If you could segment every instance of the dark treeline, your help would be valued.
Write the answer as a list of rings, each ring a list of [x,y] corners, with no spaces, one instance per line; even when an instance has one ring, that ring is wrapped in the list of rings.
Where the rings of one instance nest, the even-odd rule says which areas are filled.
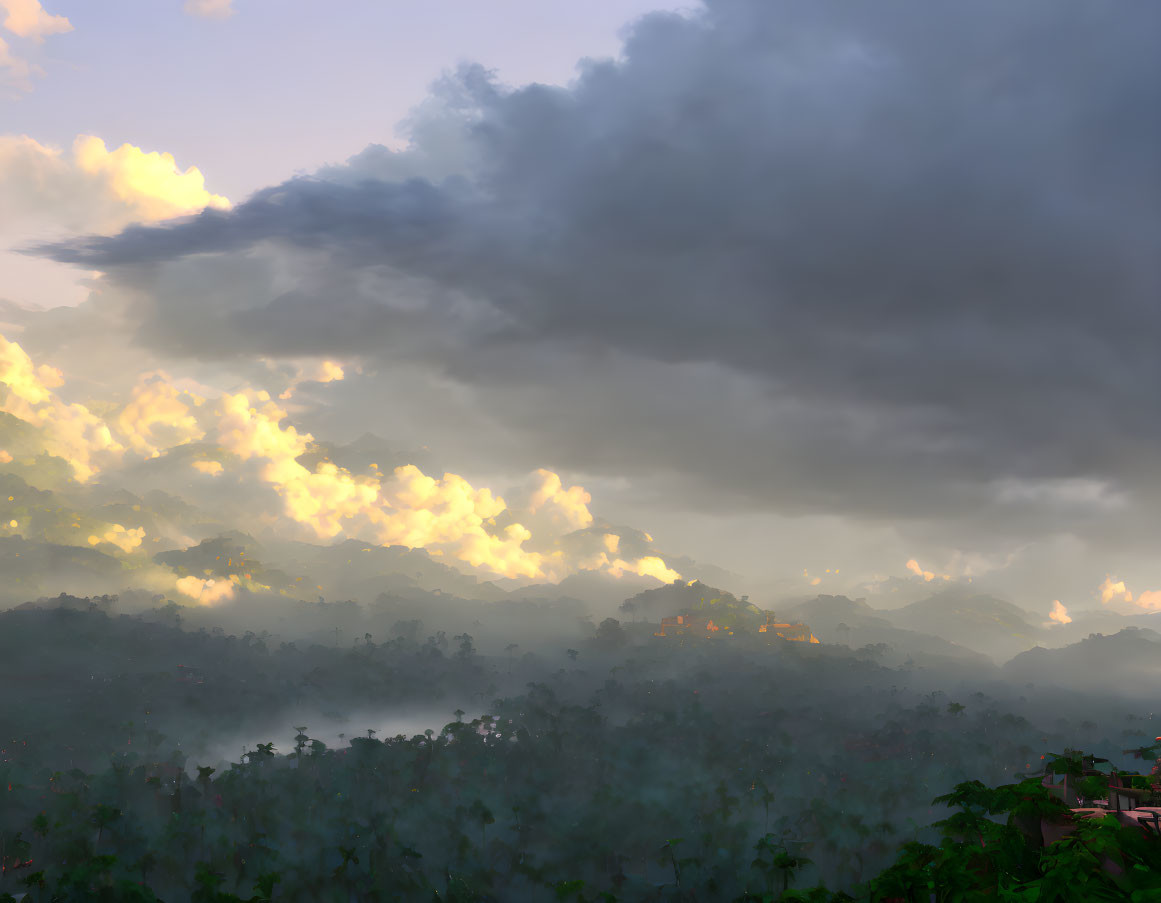
[[[173,610],[113,618],[94,605],[0,613],[0,667],[3,671],[0,836],[7,868],[0,890],[29,893],[28,901],[68,899],[68,880],[90,889],[147,886],[164,901],[265,895],[277,900],[467,899],[545,900],[613,894],[618,899],[727,899],[819,884],[853,893],[916,844],[940,842],[934,822],[948,814],[931,800],[965,781],[1008,784],[1053,749],[1077,745],[1106,756],[1153,738],[1153,722],[1114,701],[965,681],[960,671],[882,666],[881,651],[734,636],[729,643],[660,640],[649,627],[606,621],[552,655],[523,653],[515,641],[499,655],[481,655],[470,634],[428,633],[417,619],[398,621],[390,638],[363,637],[348,647],[275,643],[269,637],[183,630]],[[376,736],[376,717],[422,703],[430,713],[429,729],[396,736]],[[345,739],[327,743],[310,725],[318,717],[346,718]],[[242,738],[248,754],[213,758],[215,740]]]

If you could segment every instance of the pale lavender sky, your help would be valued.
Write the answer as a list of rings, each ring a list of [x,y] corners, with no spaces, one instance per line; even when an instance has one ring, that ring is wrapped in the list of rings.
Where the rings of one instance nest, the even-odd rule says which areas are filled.
[[[79,134],[98,136],[112,149],[128,143],[148,152],[170,152],[181,170],[195,165],[205,177],[207,190],[238,202],[254,191],[324,165],[343,162],[372,143],[401,146],[395,127],[424,96],[433,81],[462,62],[480,62],[512,86],[534,82],[567,85],[581,59],[618,56],[624,27],[653,10],[690,10],[698,4],[647,0],[593,0],[581,4],[538,0],[392,0],[385,2],[346,0],[325,4],[288,0],[235,0],[230,17],[205,17],[184,12],[181,0],[119,0],[101,3],[49,0],[44,13],[68,18],[72,31],[47,35],[41,42],[1,32],[12,52],[40,67],[23,88],[4,90],[4,67],[0,65],[0,137],[26,135],[43,145],[67,150]],[[2,250],[44,237],[44,225],[33,231],[12,226],[0,209],[0,298],[42,307],[80,303],[87,295],[84,272]]]
[[[26,134],[43,143],[67,147],[78,133],[98,135],[111,147],[126,143],[174,154],[180,167],[195,165],[205,174],[208,188],[237,202],[255,190],[328,163],[340,163],[372,143],[394,143],[395,126],[424,95],[433,80],[462,61],[480,62],[513,87],[532,82],[565,84],[575,76],[577,62],[584,57],[612,57],[620,53],[622,28],[648,11],[694,9],[698,3],[660,0],[589,0],[574,3],[549,0],[335,0],[326,4],[301,0],[234,0],[234,16],[210,19],[182,13],[182,0],[48,0],[46,12],[67,17],[75,30],[48,37],[35,54],[45,73],[32,81],[32,90],[0,100],[0,134]]]

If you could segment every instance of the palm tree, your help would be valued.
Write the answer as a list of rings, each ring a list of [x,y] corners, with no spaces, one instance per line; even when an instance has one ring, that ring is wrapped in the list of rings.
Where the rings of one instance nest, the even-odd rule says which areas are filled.
[[[103,804],[98,804],[94,806],[90,816],[90,821],[98,828],[97,841],[97,847],[99,850],[103,830],[108,827],[122,815],[121,810],[111,806]]]
[[[157,866],[157,857],[155,853],[150,850],[147,850],[137,861],[134,865],[134,868],[140,870],[141,876],[141,884],[146,884],[148,880],[148,874]]]
[[[295,752],[296,756],[301,757],[306,744],[310,738],[305,734],[306,726],[295,726],[296,733],[295,740],[296,741]]]
[[[202,788],[204,793],[208,795],[211,782],[211,775],[215,773],[216,769],[208,766],[197,766],[198,776],[197,781]]]
[[[768,833],[769,827],[769,812],[770,806],[775,800],[775,795],[760,777],[752,785],[751,790],[758,792],[758,800],[764,805],[764,833]]]
[[[468,811],[472,815],[481,822],[481,838],[482,840],[481,847],[486,856],[486,826],[495,822],[495,818],[489,809],[485,806],[481,800],[477,798],[472,804]]]
[[[666,861],[670,863],[674,873],[675,882],[679,892],[681,889],[681,867],[691,861],[686,859],[678,860],[675,855],[676,847],[683,842],[683,838],[672,838],[667,840],[660,851],[662,864]]]
[[[349,848],[339,845],[338,850],[342,858],[342,862],[334,871],[332,876],[336,879],[345,877],[348,866],[352,862],[357,865],[360,861],[355,848]]]
[[[778,840],[771,834],[767,833],[754,845],[759,854],[750,865],[761,872],[766,878],[768,893],[773,893],[776,878],[781,880],[780,893],[785,894],[795,872],[799,871],[812,863],[810,859],[790,853],[787,844],[784,840]]]

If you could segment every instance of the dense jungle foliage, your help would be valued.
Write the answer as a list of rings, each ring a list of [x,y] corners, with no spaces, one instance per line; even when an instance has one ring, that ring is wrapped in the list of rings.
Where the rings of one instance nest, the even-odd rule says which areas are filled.
[[[112,617],[95,610],[37,610],[0,613],[0,718],[4,745],[0,757],[0,893],[25,894],[27,902],[85,900],[252,901],[455,900],[929,900],[1070,900],[1161,900],[1159,845],[1115,824],[1086,822],[1071,836],[1043,849],[1028,828],[1029,816],[1067,817],[1036,785],[1016,782],[1054,749],[1077,744],[1106,756],[1153,737],[1153,723],[1109,700],[966,683],[933,670],[882,667],[873,650],[740,637],[730,644],[673,642],[652,637],[650,628],[607,622],[552,655],[521,654],[517,642],[486,656],[468,634],[424,636],[423,624],[402,621],[388,641],[365,636],[349,648],[268,644],[260,637],[185,631],[164,618]],[[382,713],[416,702],[429,704],[430,728],[396,736],[376,736]],[[348,718],[340,741],[317,739],[308,718]],[[213,759],[213,740],[247,736],[245,756]]]

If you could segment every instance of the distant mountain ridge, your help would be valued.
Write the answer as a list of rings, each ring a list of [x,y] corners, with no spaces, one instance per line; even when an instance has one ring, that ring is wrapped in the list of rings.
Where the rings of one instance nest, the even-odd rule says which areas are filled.
[[[1003,675],[1015,682],[1032,683],[1088,692],[1112,691],[1151,698],[1161,698],[1161,632],[1147,628],[1129,627],[1111,635],[1094,634],[1076,643],[1057,649],[1035,648],[1017,655],[1002,666]]]
[[[881,612],[894,626],[949,639],[954,636],[956,643],[1002,661],[1037,645],[1044,628],[1037,626],[1037,616],[1009,602],[990,595],[973,593],[963,587],[955,587],[895,610]]]
[[[982,665],[992,664],[986,656],[934,634],[903,628],[895,625],[889,617],[890,613],[873,608],[862,599],[852,600],[845,596],[819,595],[814,599],[780,610],[778,614],[791,621],[804,621],[823,642],[843,644],[856,648],[869,645],[886,644],[906,655],[936,656],[957,659]]]

